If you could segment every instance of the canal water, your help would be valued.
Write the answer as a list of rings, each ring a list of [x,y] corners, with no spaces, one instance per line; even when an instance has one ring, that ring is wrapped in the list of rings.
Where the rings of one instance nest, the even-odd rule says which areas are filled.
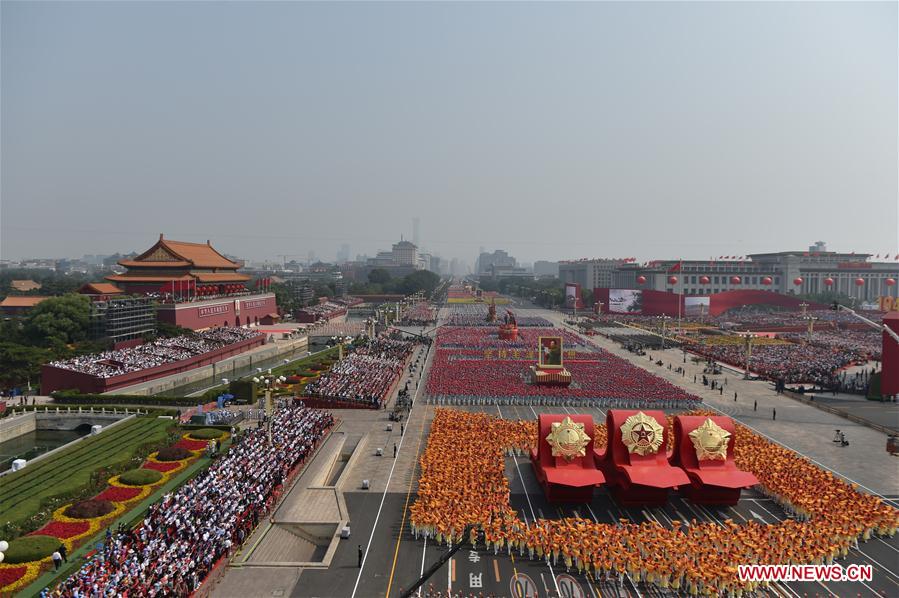
[[[13,460],[21,458],[29,461],[40,455],[50,451],[90,433],[90,426],[83,426],[82,428],[71,431],[45,430],[38,430],[30,432],[0,443],[0,471],[5,471],[10,468]]]

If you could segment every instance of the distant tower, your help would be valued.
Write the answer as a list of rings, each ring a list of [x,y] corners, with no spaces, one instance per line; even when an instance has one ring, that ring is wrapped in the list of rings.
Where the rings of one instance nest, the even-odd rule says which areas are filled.
[[[420,218],[416,216],[413,220],[413,241],[412,239],[413,245],[420,246],[419,230],[420,224]]]

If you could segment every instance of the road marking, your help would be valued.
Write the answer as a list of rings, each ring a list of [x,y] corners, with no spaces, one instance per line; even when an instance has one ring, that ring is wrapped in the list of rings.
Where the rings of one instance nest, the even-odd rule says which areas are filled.
[[[454,562],[452,558],[451,558],[448,564],[447,573],[447,584],[448,595],[451,595],[452,591],[452,585],[453,577],[452,573],[453,567]],[[386,595],[389,596],[389,593]]]
[[[390,484],[398,459],[393,459],[384,492],[381,499],[372,530],[352,593],[351,598],[356,596],[367,557],[370,550]],[[399,548],[402,537],[405,520],[412,483],[415,477],[415,469],[418,463],[417,457],[413,463],[413,467],[408,488],[401,526],[398,535],[391,573],[388,583],[387,595],[389,595],[395,570]],[[411,421],[413,412],[418,401],[420,386],[418,386],[413,396],[413,404],[407,422]],[[424,419],[419,434],[418,445],[416,456],[420,450],[423,433],[427,419]],[[406,434],[402,434],[398,446],[398,456],[402,449]]]
[[[451,578],[454,583],[456,580],[456,559],[451,559],[450,561],[452,574]]]
[[[427,535],[425,535],[423,546],[422,555],[421,567],[420,572],[420,578],[423,574],[425,562],[425,558],[427,541]],[[417,596],[421,597],[421,585],[417,591]]]
[[[750,513],[753,518],[757,519],[763,524],[767,524],[767,523],[763,517],[759,514],[753,510],[750,509]]]
[[[521,481],[530,512],[533,520],[536,522],[537,518],[530,500],[529,493],[524,481],[517,458],[513,457],[518,476]],[[559,593],[559,589],[553,569],[551,564],[547,563],[549,569],[552,576],[557,595]],[[501,418],[504,419],[499,405],[497,405],[497,409]],[[541,511],[541,519],[544,517]]]
[[[884,544],[892,550],[899,552],[899,548],[897,548],[888,542],[887,542],[880,537],[876,537],[877,540]]]
[[[493,565],[495,577],[496,582],[499,583],[501,580],[499,567],[497,559],[493,558]]]

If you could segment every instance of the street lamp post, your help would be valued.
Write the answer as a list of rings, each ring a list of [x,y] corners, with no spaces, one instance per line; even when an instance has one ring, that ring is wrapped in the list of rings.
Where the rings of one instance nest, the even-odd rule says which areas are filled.
[[[267,374],[261,377],[253,377],[253,382],[257,384],[263,384],[265,387],[265,413],[267,425],[267,436],[270,447],[272,444],[272,431],[273,409],[272,390],[274,385],[278,383],[283,384],[287,379],[283,375],[275,377],[272,373],[270,368]]]
[[[743,335],[745,342],[745,352],[746,356],[745,363],[744,379],[750,379],[750,364],[752,349],[752,342],[753,335],[748,333]]]
[[[661,349],[665,351],[666,329],[667,320],[672,318],[666,314],[663,314],[660,318],[662,322],[662,344]]]

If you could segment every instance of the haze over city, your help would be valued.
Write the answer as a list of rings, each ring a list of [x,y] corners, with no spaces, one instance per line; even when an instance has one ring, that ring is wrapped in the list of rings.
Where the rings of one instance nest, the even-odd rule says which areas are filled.
[[[0,249],[3,259],[142,251],[163,231],[171,238],[203,242],[210,237],[229,254],[255,260],[314,253],[330,261],[345,242],[354,255],[373,254],[412,232],[412,217],[421,218],[421,245],[436,255],[473,262],[480,247],[505,249],[524,262],[584,257],[694,258],[802,248],[819,238],[839,252],[897,253],[897,3],[456,3],[2,3],[2,167]]]

